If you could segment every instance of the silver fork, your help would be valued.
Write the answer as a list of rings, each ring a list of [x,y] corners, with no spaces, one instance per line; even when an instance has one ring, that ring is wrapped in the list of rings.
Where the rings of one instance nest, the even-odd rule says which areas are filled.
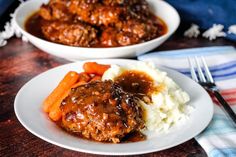
[[[213,79],[210,71],[208,67],[204,58],[203,57],[199,57],[202,59],[195,57],[192,59],[188,57],[188,59],[190,67],[191,76],[193,80],[197,82],[209,92],[213,94],[215,94],[214,95],[231,118],[236,125],[236,115],[230,106],[224,99],[219,92],[219,88],[216,85]],[[197,74],[194,68],[196,66],[193,66],[196,65],[197,70]],[[203,73],[202,67],[203,66],[204,71]],[[194,64],[193,59],[195,62],[195,64]],[[197,76],[198,74],[198,78]]]

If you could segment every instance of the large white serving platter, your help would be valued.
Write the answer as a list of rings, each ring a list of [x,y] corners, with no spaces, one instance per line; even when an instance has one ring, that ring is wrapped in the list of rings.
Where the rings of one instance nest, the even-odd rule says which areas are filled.
[[[178,83],[180,87],[190,95],[191,99],[188,105],[190,105],[194,108],[189,117],[183,124],[172,127],[167,133],[161,133],[147,132],[147,140],[139,142],[129,143],[113,144],[96,142],[83,139],[73,136],[65,132],[49,119],[47,115],[42,110],[42,102],[47,95],[52,91],[67,72],[72,70],[80,72],[82,69],[83,62],[75,62],[58,67],[45,72],[37,76],[24,85],[17,94],[14,105],[15,112],[17,117],[24,127],[31,132],[31,133],[48,142],[59,146],[65,148],[77,151],[96,154],[111,155],[131,155],[148,153],[158,151],[172,147],[182,143],[192,138],[198,134],[208,125],[212,118],[213,114],[213,104],[207,92],[199,85],[184,75],[172,70],[158,66],[159,69],[166,71],[171,78]],[[125,65],[130,64],[134,64],[138,62],[133,60],[107,59],[109,60],[94,60],[100,63]]]

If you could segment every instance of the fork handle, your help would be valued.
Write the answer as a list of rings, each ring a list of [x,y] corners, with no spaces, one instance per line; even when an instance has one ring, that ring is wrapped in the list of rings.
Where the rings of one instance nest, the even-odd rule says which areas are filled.
[[[213,91],[213,93],[222,106],[234,122],[236,125],[236,115],[230,106],[221,95],[218,91]]]

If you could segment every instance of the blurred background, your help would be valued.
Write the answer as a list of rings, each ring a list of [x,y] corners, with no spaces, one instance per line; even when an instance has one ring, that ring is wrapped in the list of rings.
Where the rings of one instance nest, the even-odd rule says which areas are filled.
[[[20,3],[20,1],[16,0],[0,0],[0,31],[2,31],[4,27],[4,24],[8,21],[9,21],[10,18],[10,14],[14,12],[14,11]]]

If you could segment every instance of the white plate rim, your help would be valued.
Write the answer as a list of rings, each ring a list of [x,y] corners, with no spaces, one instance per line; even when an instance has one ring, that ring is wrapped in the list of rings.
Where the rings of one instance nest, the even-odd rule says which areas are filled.
[[[137,155],[142,154],[151,153],[163,150],[174,147],[187,141],[191,139],[197,135],[201,132],[207,127],[211,120],[213,116],[213,103],[211,99],[205,90],[199,85],[198,86],[202,89],[204,93],[208,95],[211,104],[209,109],[210,109],[208,118],[206,121],[204,126],[194,134],[190,137],[180,140],[179,141],[167,146],[154,149],[150,149],[145,151],[131,152],[126,153],[118,152],[114,152],[98,151],[94,151],[90,149],[86,149],[74,148],[70,146],[64,144],[58,143],[50,139],[48,139],[43,136],[39,134],[34,130],[33,130],[22,120],[17,108],[17,103],[21,93],[27,88],[31,81],[32,81],[40,76],[44,75],[49,72],[53,71],[60,68],[79,63],[81,64],[88,61],[87,59],[87,61],[80,61],[72,63],[70,63],[56,67],[42,73],[34,77],[25,84],[22,87],[18,92],[15,98],[14,105],[14,110],[17,118],[24,127],[30,132],[37,137],[52,144],[57,145],[57,146],[71,150],[87,153],[93,154],[104,155]],[[122,62],[137,62],[137,61],[138,60],[122,59],[98,59],[94,60],[89,60],[90,61],[95,61],[102,62],[111,61],[115,63]],[[165,67],[159,67],[162,69],[168,69],[168,70],[178,74],[182,75],[188,79],[192,80],[191,79],[176,71]],[[142,62],[143,61],[138,61],[138,62]]]

